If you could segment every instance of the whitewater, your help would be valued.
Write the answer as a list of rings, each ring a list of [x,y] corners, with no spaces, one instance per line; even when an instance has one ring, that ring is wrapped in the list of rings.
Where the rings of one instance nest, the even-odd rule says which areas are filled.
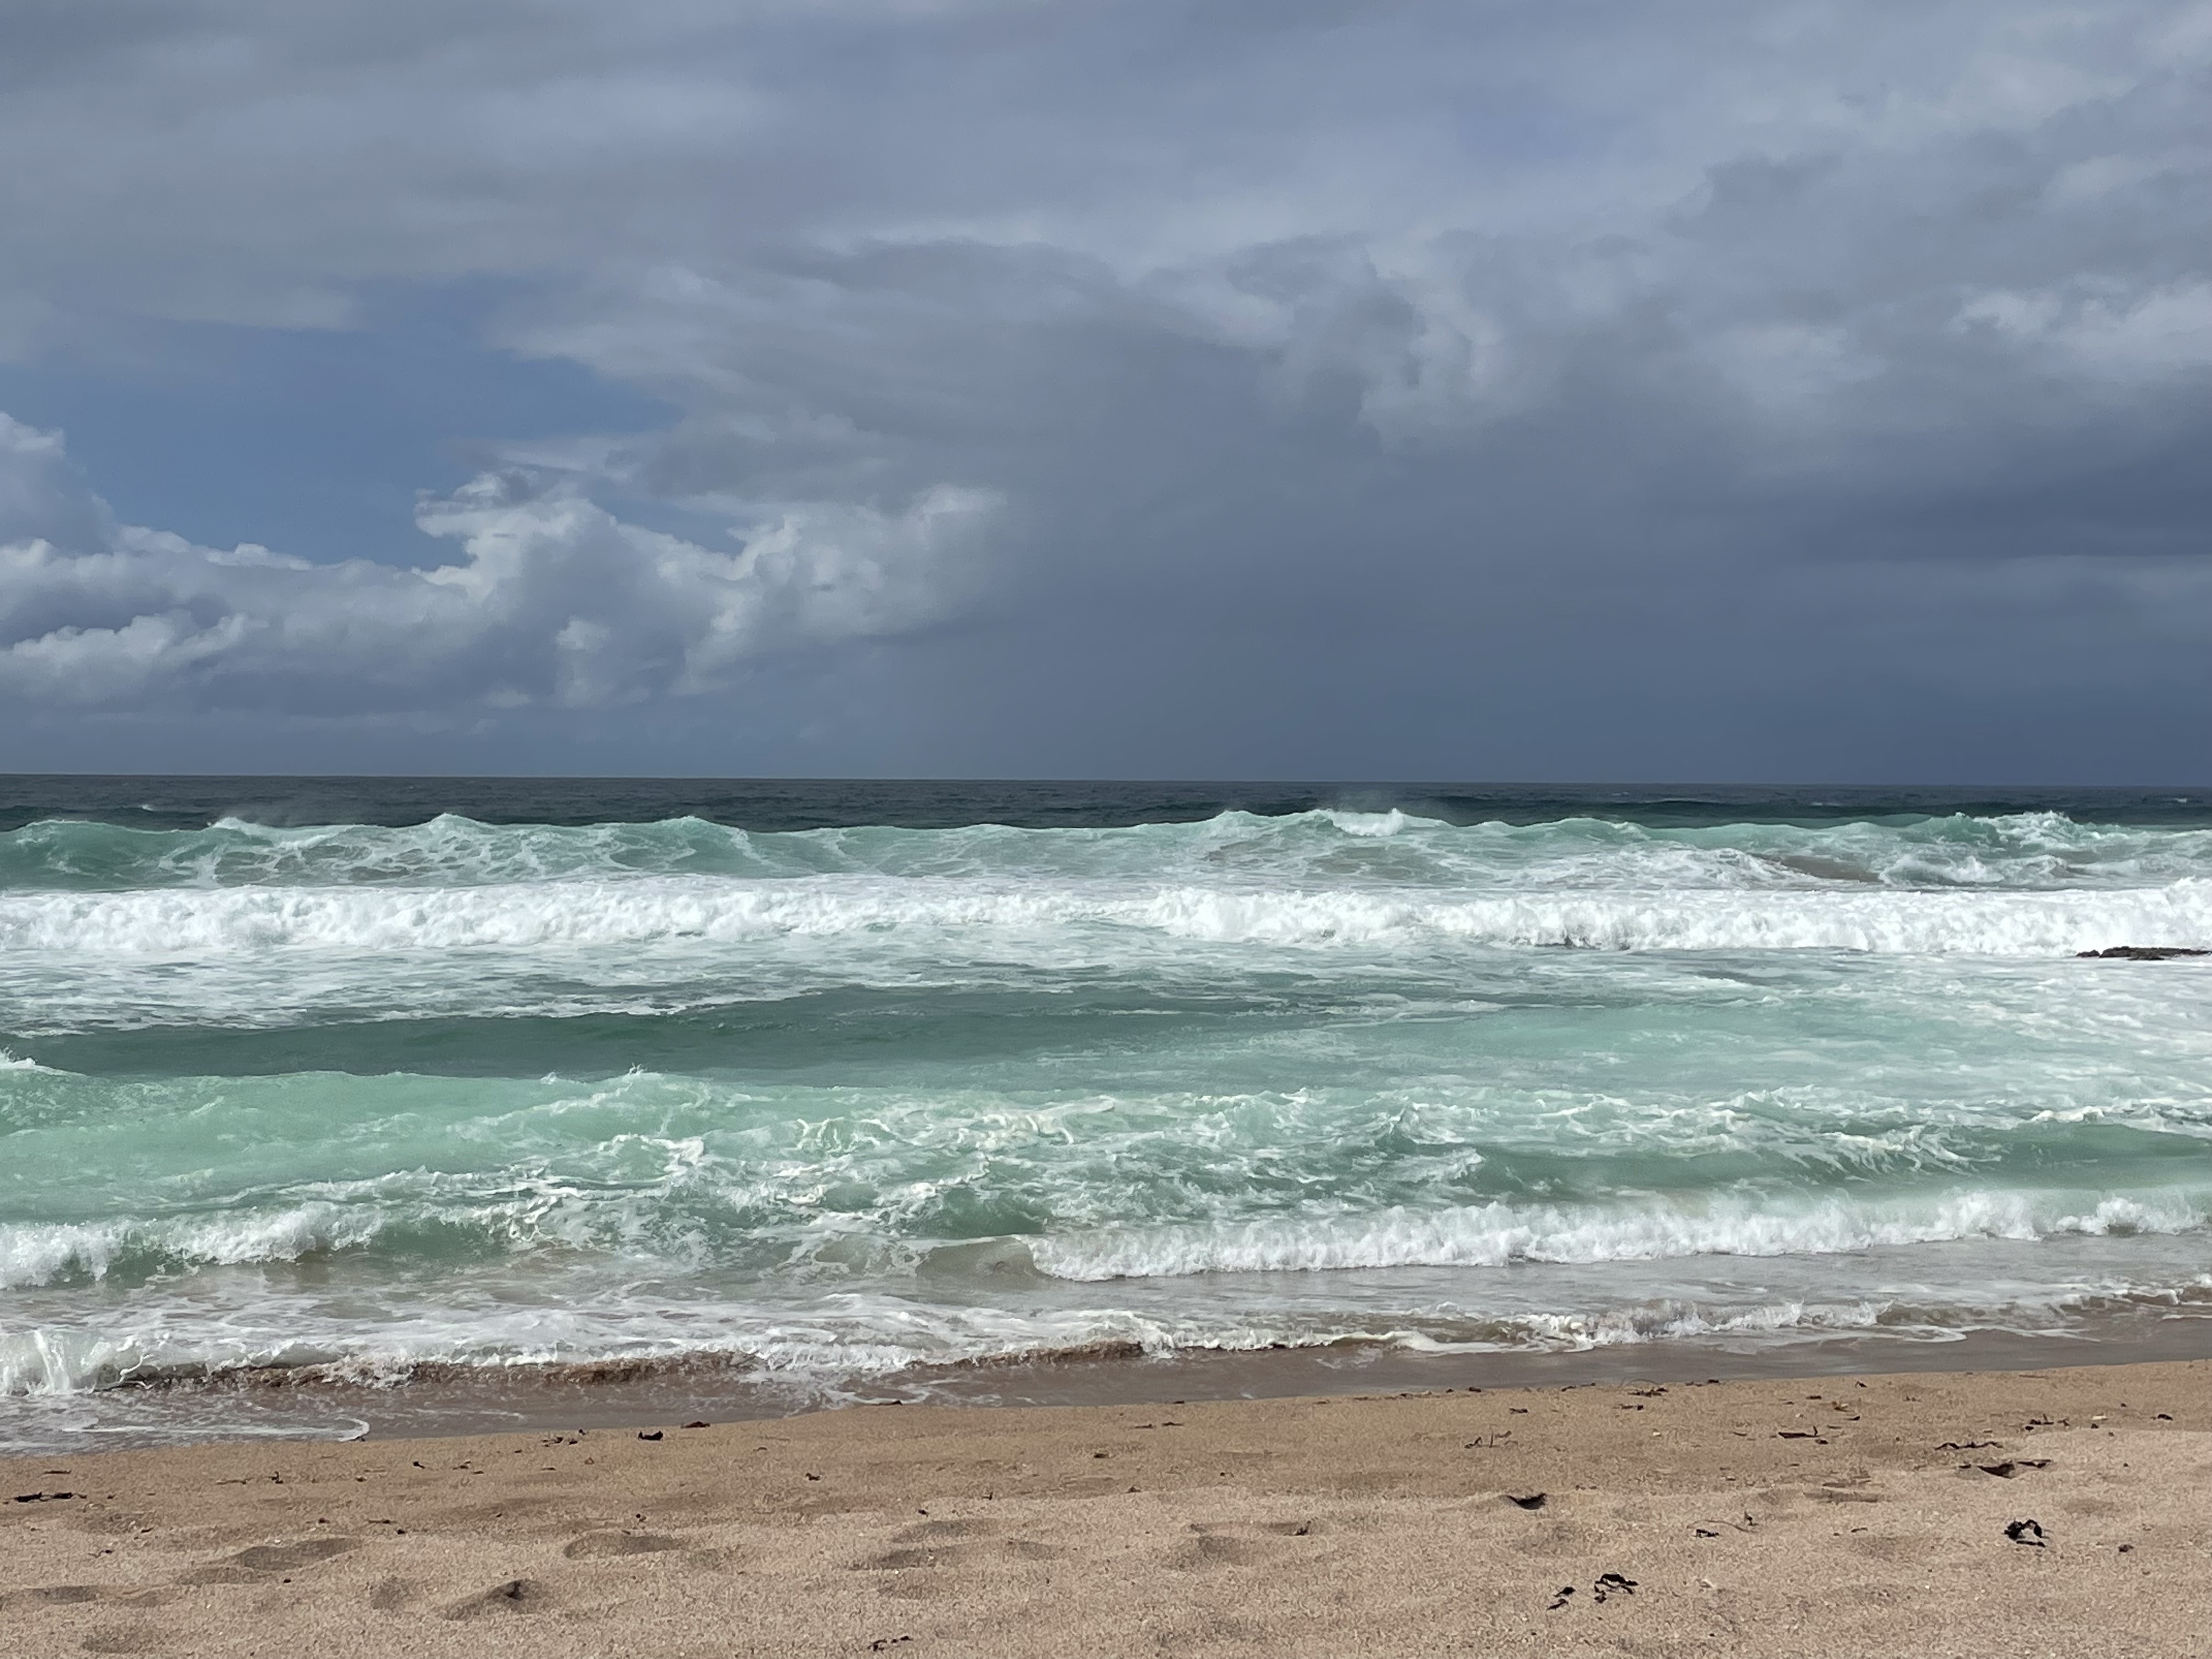
[[[177,781],[15,781],[0,829],[0,1440],[39,1446],[130,1424],[148,1386],[275,1376],[377,1382],[600,1363],[714,1363],[800,1403],[945,1369],[1073,1352],[1571,1351],[1641,1344],[1944,1343],[1990,1329],[2091,1341],[2120,1326],[2212,1319],[2212,957],[2124,963],[2081,954],[2129,944],[2212,950],[2212,804],[2183,792],[2023,796],[1249,790],[1159,786],[544,785],[350,781],[343,794]]]

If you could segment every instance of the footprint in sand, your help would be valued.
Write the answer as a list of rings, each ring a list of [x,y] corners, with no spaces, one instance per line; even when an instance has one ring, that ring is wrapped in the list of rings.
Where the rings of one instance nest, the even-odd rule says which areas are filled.
[[[994,1560],[1047,1560],[1058,1558],[1060,1552],[1050,1546],[1024,1538],[894,1548],[857,1563],[859,1570],[883,1571],[977,1565]]]
[[[664,1534],[613,1530],[586,1533],[571,1540],[562,1551],[564,1557],[574,1559],[626,1556],[678,1550],[684,1547],[682,1540]]]
[[[326,1536],[288,1543],[251,1547],[216,1561],[200,1565],[181,1575],[180,1583],[195,1585],[248,1584],[265,1582],[273,1575],[292,1573],[360,1547],[361,1540]]]
[[[893,1541],[903,1544],[925,1543],[994,1535],[1000,1530],[996,1524],[986,1522],[954,1519],[927,1521],[911,1525],[894,1534]]]
[[[1188,1570],[1273,1564],[1306,1559],[1328,1552],[1327,1547],[1311,1547],[1319,1533],[1318,1524],[1308,1519],[1271,1522],[1192,1522],[1189,1528],[1194,1536],[1175,1552],[1170,1565]]]
[[[1842,1540],[1843,1547],[1857,1555],[1876,1561],[1894,1562],[1924,1559],[1933,1546],[1931,1540],[1923,1537],[1869,1533],[1847,1534]]]
[[[894,1534],[892,1542],[898,1547],[857,1562],[856,1571],[903,1571],[915,1569],[980,1565],[994,1561],[1054,1559],[1061,1553],[1056,1548],[1033,1540],[1000,1535],[1000,1528],[991,1522],[954,1520],[922,1522]]]
[[[451,1620],[469,1620],[542,1612],[552,1604],[548,1588],[537,1580],[519,1578],[504,1582],[451,1603],[441,1611],[441,1617]]]
[[[0,1595],[0,1609],[25,1605],[59,1605],[89,1602],[102,1599],[106,1593],[100,1586],[67,1584],[39,1587]]]
[[[0,1595],[0,1612],[37,1606],[71,1605],[100,1602],[136,1607],[153,1606],[173,1598],[174,1591],[155,1589],[133,1589],[81,1584],[64,1584],[28,1588]]]
[[[98,1627],[82,1639],[81,1645],[88,1652],[104,1654],[147,1654],[161,1652],[167,1635],[160,1627],[145,1625]]]
[[[305,1539],[289,1543],[252,1547],[227,1557],[224,1564],[257,1572],[294,1571],[359,1547],[360,1540],[343,1536]]]

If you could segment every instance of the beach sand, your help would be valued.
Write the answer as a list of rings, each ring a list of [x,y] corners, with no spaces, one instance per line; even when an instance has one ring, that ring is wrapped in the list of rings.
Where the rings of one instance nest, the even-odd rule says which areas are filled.
[[[875,1407],[739,1424],[330,1443],[267,1442],[7,1461],[0,1484],[0,1653],[295,1656],[1322,1655],[2182,1656],[2212,1656],[2212,1362],[1942,1373],[1060,1408]]]

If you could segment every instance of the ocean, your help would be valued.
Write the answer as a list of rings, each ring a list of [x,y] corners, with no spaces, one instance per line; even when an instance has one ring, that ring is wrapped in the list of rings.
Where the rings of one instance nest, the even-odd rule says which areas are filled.
[[[1224,1354],[1322,1356],[1347,1379],[1429,1358],[1674,1353],[1716,1366],[1846,1341],[1871,1365],[2007,1336],[2079,1357],[2147,1339],[2212,1353],[2212,958],[2083,959],[2112,945],[2212,947],[2212,792],[1218,784],[19,777],[0,780],[0,1449],[360,1429],[350,1400],[428,1401],[538,1378],[701,1377],[762,1411],[872,1398],[977,1397],[977,1379],[1063,1363],[1142,1368]]]

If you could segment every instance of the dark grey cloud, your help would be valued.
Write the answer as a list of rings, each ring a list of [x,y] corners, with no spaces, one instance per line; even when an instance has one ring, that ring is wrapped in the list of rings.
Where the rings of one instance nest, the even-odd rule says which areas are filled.
[[[488,343],[577,363],[675,410],[665,428],[511,443],[483,480],[421,511],[448,562],[320,562],[314,546],[224,553],[114,523],[44,434],[10,428],[0,471],[0,687],[60,743],[173,715],[264,738],[272,720],[405,722],[424,763],[601,743],[648,766],[947,770],[2081,777],[2201,774],[2212,675],[2206,452],[2212,433],[2212,263],[2205,235],[2212,7],[1722,3],[1679,16],[1631,7],[662,3],[398,5],[341,16],[248,3],[177,8],[102,33],[82,9],[17,9],[0,139],[53,161],[0,179],[9,254],[0,336],[21,358],[81,348],[124,317],[368,328],[378,285],[495,284]]]

